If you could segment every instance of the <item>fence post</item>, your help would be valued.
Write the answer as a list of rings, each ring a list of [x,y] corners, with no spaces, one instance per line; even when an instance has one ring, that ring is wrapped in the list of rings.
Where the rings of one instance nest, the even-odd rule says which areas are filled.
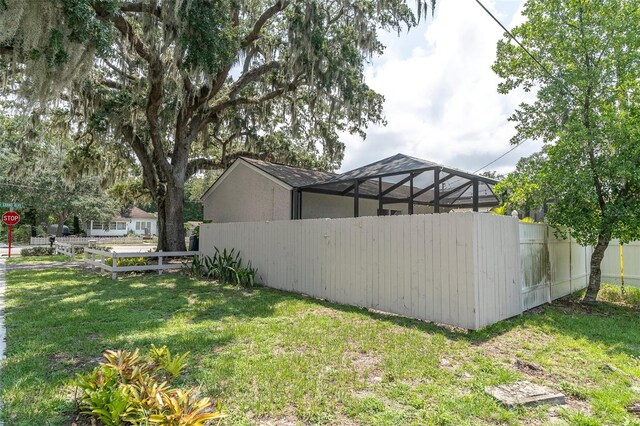
[[[87,264],[87,255],[86,248],[84,252],[83,250],[83,271],[86,270]]]
[[[112,261],[112,272],[111,276],[112,280],[118,279],[117,278],[117,253],[114,252],[113,254]]]
[[[105,271],[104,267],[105,265],[105,258],[104,254],[101,254],[101,260],[100,265],[101,273],[104,273]]]
[[[162,275],[162,266],[163,264],[162,251],[161,249],[158,253],[158,264],[159,268],[158,271],[158,275]]]
[[[95,271],[95,265],[96,257],[95,252],[92,252],[91,255],[92,260],[91,267],[91,272],[94,273]]]

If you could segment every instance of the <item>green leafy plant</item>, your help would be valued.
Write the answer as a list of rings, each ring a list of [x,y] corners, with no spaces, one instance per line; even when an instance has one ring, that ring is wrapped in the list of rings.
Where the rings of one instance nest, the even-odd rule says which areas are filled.
[[[55,254],[55,248],[50,247],[46,246],[38,246],[31,248],[26,248],[21,250],[21,256],[50,256]]]
[[[122,257],[124,258],[118,258],[117,261],[117,267],[136,266],[143,266],[148,264],[148,258],[144,257],[138,257],[126,258]]]
[[[171,379],[178,377],[187,366],[186,359],[189,355],[189,351],[181,355],[172,355],[169,349],[165,346],[158,348],[153,344],[150,353],[151,358],[166,372],[168,377]]]
[[[106,425],[134,425],[154,423],[169,426],[199,426],[210,420],[223,418],[220,404],[214,404],[210,398],[197,398],[194,389],[183,390],[171,387],[171,383],[187,366],[186,359],[189,353],[172,355],[169,349],[165,346],[159,348],[153,345],[147,357],[141,356],[138,348],[133,351],[120,350],[116,351],[108,350],[103,353],[104,361],[90,373],[76,376],[75,384],[80,390],[79,405],[82,413],[93,417]]]
[[[229,252],[226,248],[221,251],[218,247],[214,247],[214,252],[213,256],[195,256],[191,263],[187,264],[185,270],[188,275],[195,276],[203,276],[209,279],[214,279],[224,284],[230,283],[241,286],[252,287],[256,285],[257,268],[252,267],[251,262],[248,262],[247,266],[243,266],[243,261],[239,253],[232,249]]]
[[[213,273],[214,277],[224,284],[229,283],[238,283],[237,269],[241,267],[242,260],[240,258],[240,253],[235,253],[235,248],[229,251],[225,248],[221,252],[216,246],[213,258]]]
[[[247,266],[248,267],[240,268],[236,271],[237,280],[237,284],[242,286],[249,287],[253,287],[256,283],[256,279],[257,269],[252,267],[250,261]]]
[[[191,261],[182,261],[183,266],[183,270],[186,274],[190,276],[197,277],[203,276],[205,272],[203,263],[203,259],[207,256],[202,257],[195,255]]]

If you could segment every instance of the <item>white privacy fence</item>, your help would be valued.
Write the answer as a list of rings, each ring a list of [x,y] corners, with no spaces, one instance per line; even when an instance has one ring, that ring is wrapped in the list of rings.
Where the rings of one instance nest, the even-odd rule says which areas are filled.
[[[621,277],[624,272],[624,283],[631,286],[640,287],[640,242],[636,241],[622,245],[623,268],[620,261],[621,254],[619,241],[615,240],[610,243],[606,251],[602,264],[602,281],[612,283],[621,284],[622,279]]]
[[[296,292],[331,301],[381,310],[410,317],[472,329],[476,329],[521,313],[520,266],[518,235],[518,221],[510,217],[471,213],[416,215],[244,223],[208,224],[200,226],[200,252],[212,256],[214,247],[239,250],[243,259],[258,268],[258,277],[266,286]]]
[[[585,288],[588,285],[592,248],[579,245],[571,236],[563,240],[555,237],[553,228],[542,224],[532,224],[520,223],[521,278],[523,305],[524,310],[543,304]],[[640,242],[634,242],[623,245],[622,256],[623,262],[621,266],[621,254],[619,241],[613,240],[607,249],[601,265],[603,283],[620,284],[623,271],[625,284],[640,287]]]
[[[300,293],[340,303],[371,308],[415,318],[472,329],[478,329],[587,287],[592,249],[580,246],[572,237],[564,240],[555,237],[553,229],[545,225],[521,223],[510,217],[473,213],[440,214],[243,223],[201,224],[200,249],[202,254],[212,255],[214,247],[240,250],[243,259],[258,268],[258,277],[266,286]],[[640,285],[640,242],[624,245],[625,284]],[[619,245],[615,240],[607,251],[602,266],[603,282],[620,283]]]
[[[523,310],[526,310],[565,296],[586,287],[588,283],[589,265],[592,251],[590,247],[582,247],[572,238],[560,239],[555,236],[553,229],[546,225],[521,223],[520,228],[521,282]]]

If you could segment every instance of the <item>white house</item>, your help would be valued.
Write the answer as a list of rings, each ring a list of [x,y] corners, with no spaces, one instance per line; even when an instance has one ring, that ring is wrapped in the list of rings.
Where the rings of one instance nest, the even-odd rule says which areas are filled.
[[[137,235],[157,235],[157,218],[156,214],[147,212],[136,207],[122,211],[121,215],[113,218],[108,222],[90,220],[85,222],[85,234],[88,236],[125,236],[131,232]]]

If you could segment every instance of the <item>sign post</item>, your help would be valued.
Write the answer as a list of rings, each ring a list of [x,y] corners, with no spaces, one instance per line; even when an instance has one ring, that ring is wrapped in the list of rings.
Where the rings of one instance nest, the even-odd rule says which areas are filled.
[[[10,211],[2,214],[2,221],[9,227],[8,234],[8,257],[11,257],[12,235],[12,227],[17,224],[20,220],[20,216],[16,212]]]

